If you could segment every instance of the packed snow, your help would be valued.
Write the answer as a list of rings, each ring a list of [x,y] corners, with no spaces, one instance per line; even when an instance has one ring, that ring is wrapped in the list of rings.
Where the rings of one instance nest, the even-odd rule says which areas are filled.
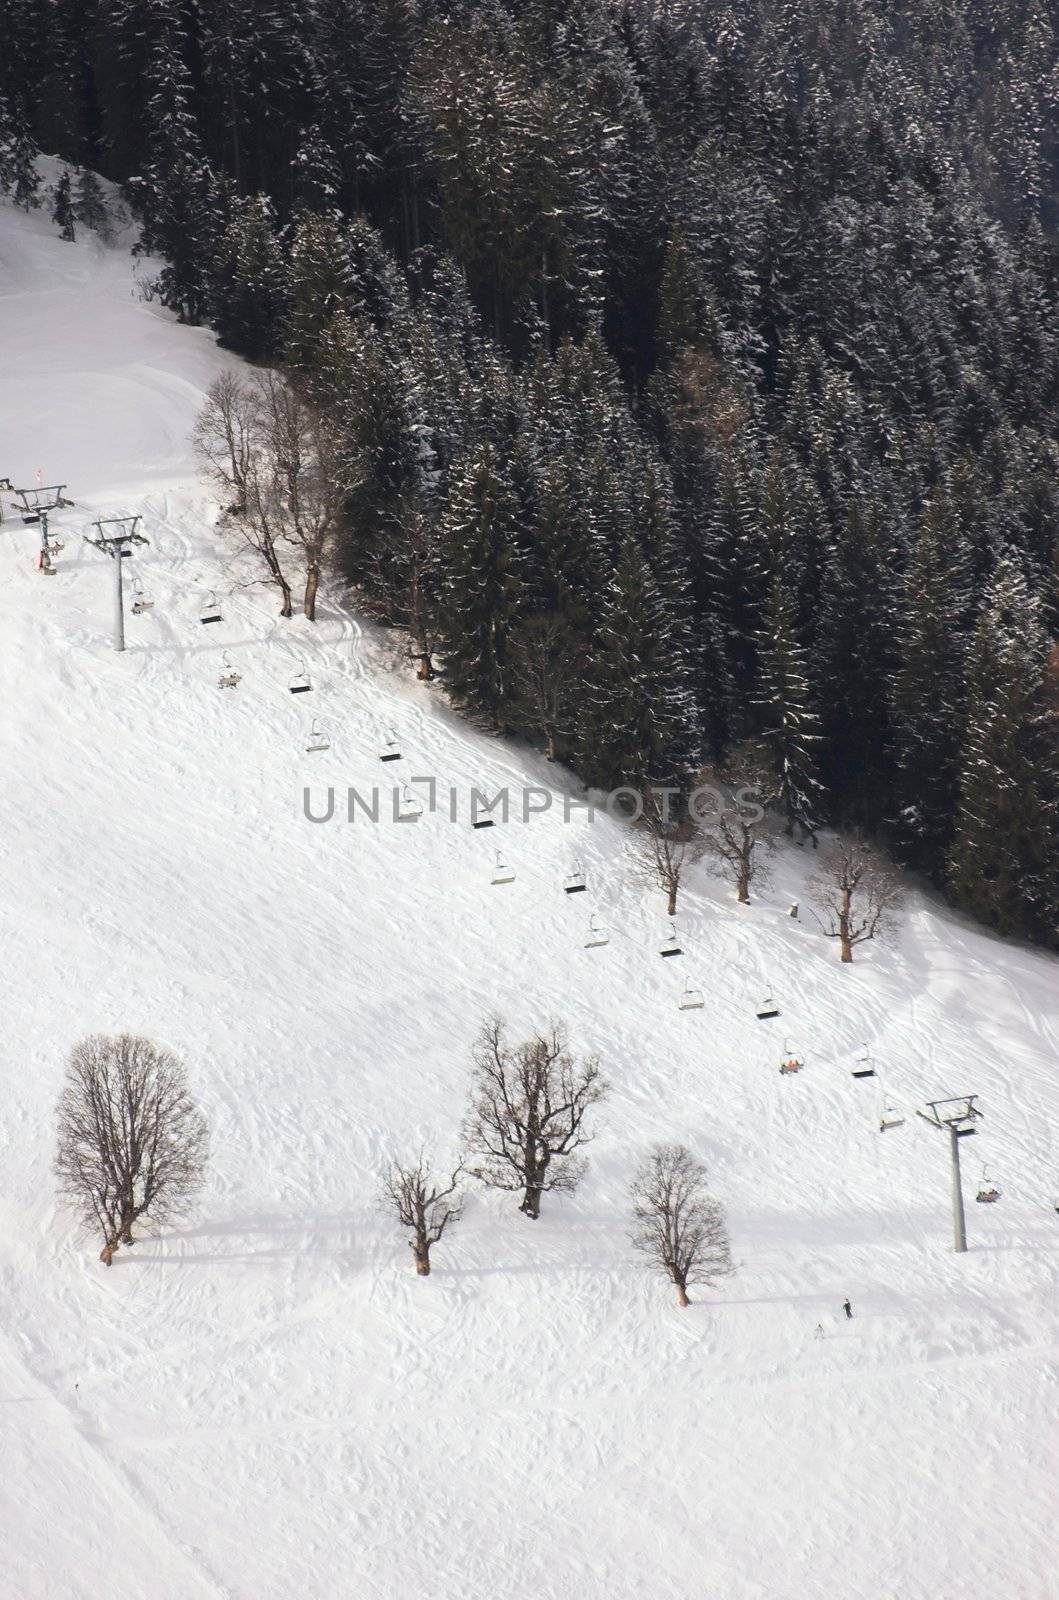
[[[205,387],[229,361],[206,330],[181,327],[141,295],[150,268],[91,238],[63,244],[45,219],[0,207],[0,470],[18,485],[64,481],[77,505],[52,521],[65,546],[50,579],[33,570],[39,535],[7,508],[0,528],[1,888],[5,999],[0,1240],[3,1600],[290,1600],[450,1600],[500,1594],[507,1600],[978,1600],[1055,1600],[1055,1550],[1059,1054],[1059,962],[992,938],[913,890],[897,935],[843,966],[804,908],[813,852],[787,847],[769,891],[744,908],[699,864],[676,919],[685,955],[660,961],[665,900],[633,879],[621,824],[561,807],[578,786],[535,754],[474,733],[412,677],[398,647],[329,596],[318,625],[277,619],[276,598],[226,546],[187,442]],[[403,1236],[375,1200],[380,1167],[393,1152],[457,1152],[474,1034],[494,1009],[520,1034],[559,1017],[579,1053],[598,1052],[609,1083],[584,1187],[528,1222],[513,1197],[474,1189],[464,1222],[435,1249],[433,1277],[417,1280]],[[54,1197],[54,1109],[69,1046],[91,1030],[144,1032],[181,1053],[212,1126],[211,1171],[192,1221],[121,1252],[109,1271]],[[627,1183],[652,1141],[676,1139],[701,1155],[729,1215],[737,1272],[682,1311],[628,1247]],[[111,563],[81,539],[95,517],[139,512],[149,545],[126,565],[156,606],[127,620],[128,652],[111,650]],[[947,1141],[913,1114],[929,1097],[978,1093],[983,1131],[963,1145],[971,1252],[952,1253]],[[556,798],[547,814],[472,831],[469,795],[539,786]],[[436,777],[440,809],[411,825],[389,820],[389,788],[416,775]],[[348,786],[385,792],[381,822],[343,820]],[[328,784],[338,791],[333,822],[306,821],[302,789],[322,808]],[[996,1206],[973,1204],[983,1164],[1004,1193]],[[590,892],[565,897],[561,879],[579,857]],[[849,1067],[868,1043],[879,1077],[856,1082]],[[903,1126],[879,1133],[882,1094],[904,1110]],[[590,912],[611,931],[606,947],[583,947]],[[314,716],[333,740],[326,754],[304,750]],[[677,1008],[685,981],[705,990],[703,1010]],[[198,610],[213,589],[224,621],[203,628]],[[498,848],[516,871],[513,883],[489,882]],[[754,1010],[770,987],[782,1014],[762,1023]],[[225,650],[242,682],[218,689]],[[392,727],[403,761],[377,760]],[[777,1071],[788,1049],[806,1063],[797,1076]],[[287,692],[304,666],[312,694]]]

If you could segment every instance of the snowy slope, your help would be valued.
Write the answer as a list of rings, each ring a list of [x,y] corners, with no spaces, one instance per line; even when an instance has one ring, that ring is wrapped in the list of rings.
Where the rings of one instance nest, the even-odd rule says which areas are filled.
[[[563,783],[539,758],[475,735],[393,662],[390,646],[332,602],[318,627],[277,621],[270,593],[231,584],[185,441],[205,386],[226,361],[206,331],[181,328],[140,298],[130,258],[89,241],[75,245],[0,205],[0,474],[66,480],[78,505],[54,525],[68,542],[53,580],[33,572],[34,532],[8,516],[0,530],[0,913],[5,1001],[0,1204],[1,1600],[200,1600],[453,1600],[466,1595],[592,1600],[971,1600],[1055,1600],[1056,1333],[1059,963],[997,942],[914,894],[898,939],[841,968],[832,944],[785,912],[812,863],[791,849],[767,898],[741,909],[700,869],[679,919],[686,957],[661,962],[662,904],[631,881],[617,824],[547,817],[473,833],[465,817],[471,787]],[[529,1224],[508,1197],[477,1193],[425,1282],[373,1196],[381,1161],[422,1141],[455,1149],[474,1032],[494,1007],[517,1029],[561,1016],[579,1050],[598,1050],[611,1083],[585,1187]],[[145,1031],[185,1055],[214,1130],[210,1179],[193,1221],[101,1266],[52,1198],[53,1111],[67,1050],[87,1030]],[[627,1250],[624,1190],[650,1142],[675,1136],[703,1155],[730,1216],[738,1274],[681,1313]],[[302,788],[390,783],[376,748],[392,723],[405,753],[398,773],[432,774],[461,793],[462,820],[312,825],[301,816]],[[923,1097],[978,1091],[987,1121],[965,1152],[969,1190],[985,1160],[1005,1194],[997,1207],[969,1206],[972,1253],[951,1254],[945,1144],[910,1112]],[[93,515],[139,510],[150,545],[130,567],[157,599],[119,658],[109,650],[110,563],[78,537]],[[866,1039],[909,1121],[881,1137],[878,1082],[854,1082],[847,1066]],[[587,864],[590,894],[566,899],[560,881],[574,855]],[[197,607],[209,588],[222,593],[224,623],[203,629]],[[613,931],[606,949],[582,948],[590,909]],[[685,974],[708,992],[704,1011],[676,1009]],[[333,736],[327,755],[302,749],[314,714]],[[244,678],[234,694],[216,688],[223,648]],[[753,1005],[771,983],[784,1015],[760,1024]],[[796,1079],[776,1072],[786,1039],[808,1062]],[[498,845],[518,872],[512,885],[489,885]],[[305,662],[315,692],[292,698],[287,680]]]

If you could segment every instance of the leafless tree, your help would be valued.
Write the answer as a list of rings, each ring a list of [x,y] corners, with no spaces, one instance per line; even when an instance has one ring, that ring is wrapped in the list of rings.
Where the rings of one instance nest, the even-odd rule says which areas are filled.
[[[259,557],[268,579],[281,592],[281,617],[290,617],[293,611],[292,588],[281,559],[282,542],[285,537],[285,524],[273,485],[273,477],[266,444],[266,420],[261,382],[246,383],[231,371],[225,371],[212,384],[193,432],[193,447],[208,476],[223,496],[229,497],[222,524]]]
[[[586,1110],[601,1099],[606,1089],[595,1057],[579,1062],[569,1053],[564,1026],[556,1023],[517,1046],[507,1042],[501,1020],[495,1016],[486,1021],[475,1047],[473,1087],[466,1132],[468,1148],[478,1160],[468,1169],[486,1185],[523,1194],[520,1210],[532,1219],[539,1217],[542,1195],[549,1190],[572,1192],[582,1177],[586,1163],[576,1152],[591,1140],[583,1125]]]
[[[704,842],[695,822],[689,815],[677,820],[667,814],[668,808],[651,789],[644,792],[642,815],[636,824],[632,847],[634,871],[637,877],[650,886],[660,888],[666,895],[668,916],[676,916],[679,890],[686,868],[703,854]]]
[[[99,1227],[104,1240],[100,1260],[109,1266],[118,1247],[134,1243],[132,1227],[145,1215],[157,1224],[182,1215],[199,1189],[207,1158],[208,1134],[205,1119],[191,1098],[184,1066],[173,1054],[145,1038],[124,1034],[114,1037],[93,1034],[72,1049],[58,1109],[58,1143],[56,1170],[61,1190],[89,1228]]]
[[[729,1240],[722,1206],[705,1189],[705,1167],[682,1145],[658,1145],[636,1174],[632,1187],[633,1219],[632,1243],[653,1268],[667,1275],[675,1287],[678,1306],[689,1305],[688,1285],[711,1283],[732,1271]]]
[[[371,562],[373,578],[372,590],[362,596],[366,609],[388,626],[398,625],[408,633],[408,656],[416,663],[416,678],[427,682],[435,677],[433,658],[436,642],[440,585],[442,576],[441,542],[438,521],[410,495],[403,499],[378,534],[377,547]]]
[[[193,445],[210,478],[228,499],[227,525],[261,557],[269,580],[281,590],[283,617],[292,613],[292,587],[285,570],[284,552],[295,554],[304,574],[303,610],[308,620],[315,620],[317,594],[323,563],[340,526],[349,477],[334,432],[324,416],[285,375],[269,368],[245,383],[234,373],[223,373],[211,388],[193,435]]]
[[[518,715],[528,728],[544,740],[546,760],[558,759],[561,742],[573,732],[571,684],[577,680],[568,624],[557,612],[530,617],[512,636],[506,682]]]
[[[421,1150],[414,1165],[393,1161],[383,1179],[381,1198],[383,1203],[397,1218],[402,1227],[410,1231],[410,1242],[417,1274],[425,1276],[430,1274],[430,1250],[441,1238],[447,1227],[456,1225],[462,1214],[463,1200],[458,1188],[463,1166],[457,1164],[447,1183],[435,1175],[425,1153]]]
[[[747,747],[734,753],[731,761],[723,767],[708,768],[701,776],[702,785],[712,790],[715,807],[711,815],[700,817],[706,853],[713,858],[716,872],[734,886],[739,904],[749,904],[751,886],[766,887],[770,880],[766,857],[774,850],[774,825],[767,808],[774,796],[770,762],[764,752],[755,747]]]
[[[825,856],[820,872],[810,879],[810,891],[815,907],[814,914],[826,936],[840,940],[841,961],[851,963],[855,946],[885,931],[901,900],[901,884],[896,870],[876,849],[857,836],[831,847]]]
[[[327,419],[284,375],[268,369],[256,379],[261,399],[263,436],[267,465],[257,494],[266,501],[273,524],[280,528],[282,538],[298,550],[305,577],[303,612],[310,621],[315,621],[317,593],[323,562],[340,527],[348,485],[337,437]]]

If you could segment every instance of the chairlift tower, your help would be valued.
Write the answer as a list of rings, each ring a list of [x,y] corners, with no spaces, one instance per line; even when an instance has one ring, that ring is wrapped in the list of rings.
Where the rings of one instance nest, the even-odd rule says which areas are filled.
[[[99,532],[99,538],[86,537],[88,542],[108,554],[114,562],[115,578],[114,603],[114,649],[121,653],[125,648],[123,598],[122,560],[132,555],[132,545],[147,545],[148,541],[136,531],[141,519],[139,515],[101,520],[93,525]]]
[[[918,1110],[917,1114],[937,1129],[948,1132],[952,1173],[952,1188],[954,1247],[956,1253],[965,1253],[967,1249],[965,1217],[961,1181],[959,1143],[961,1138],[975,1135],[977,1131],[975,1124],[983,1115],[975,1104],[976,1094],[927,1103],[926,1110]]]

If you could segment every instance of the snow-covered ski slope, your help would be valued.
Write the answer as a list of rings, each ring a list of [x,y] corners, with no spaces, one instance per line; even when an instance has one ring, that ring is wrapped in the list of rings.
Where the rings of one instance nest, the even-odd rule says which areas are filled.
[[[205,386],[227,361],[210,338],[142,302],[125,252],[59,242],[46,222],[0,206],[0,475],[66,481],[77,504],[53,524],[67,544],[54,579],[33,571],[36,532],[8,515],[0,531],[0,914],[3,996],[0,1180],[0,1594],[4,1600],[465,1600],[834,1600],[1056,1600],[1056,1556],[1059,963],[996,941],[914,894],[898,938],[841,968],[834,945],[786,913],[813,862],[794,848],[779,861],[774,890],[747,909],[698,868],[679,920],[685,957],[659,960],[663,904],[630,879],[619,825],[548,816],[475,833],[465,815],[470,788],[562,784],[561,772],[462,726],[369,629],[330,602],[318,627],[277,621],[272,593],[232,584],[186,441]],[[425,1282],[374,1197],[379,1166],[392,1151],[455,1150],[475,1030],[494,1008],[518,1031],[562,1017],[578,1050],[599,1052],[611,1085],[583,1189],[527,1222],[511,1197],[477,1192]],[[184,1055],[213,1127],[211,1175],[193,1220],[100,1266],[52,1195],[53,1109],[70,1043],[95,1029],[145,1031]],[[628,1251],[624,1196],[632,1168],[653,1140],[677,1138],[700,1152],[729,1211],[738,1273],[683,1312]],[[389,785],[396,770],[458,789],[461,820],[313,825],[302,818],[302,787]],[[128,653],[110,651],[111,566],[79,536],[94,515],[139,511],[151,547],[128,565],[157,605],[128,623]],[[946,1142],[911,1113],[925,1097],[979,1093],[984,1132],[964,1145],[971,1253],[951,1252]],[[879,1060],[880,1079],[854,1082],[848,1066],[866,1040]],[[879,1134],[880,1087],[909,1114],[903,1127]],[[561,879],[575,855],[586,863],[590,892],[566,898]],[[972,1203],[983,1160],[1005,1193],[993,1207]],[[613,934],[606,948],[582,947],[593,908]],[[314,715],[334,740],[326,755],[302,749]],[[707,991],[704,1010],[677,1010],[685,977]],[[243,681],[233,693],[216,687],[224,648]],[[518,873],[513,884],[489,884],[498,846]],[[783,1015],[759,1023],[754,1004],[771,984]],[[217,589],[224,622],[202,627],[198,604]],[[404,759],[383,767],[377,746],[394,726]],[[807,1063],[796,1078],[777,1073],[787,1042]],[[314,692],[291,697],[287,681],[305,663]]]

